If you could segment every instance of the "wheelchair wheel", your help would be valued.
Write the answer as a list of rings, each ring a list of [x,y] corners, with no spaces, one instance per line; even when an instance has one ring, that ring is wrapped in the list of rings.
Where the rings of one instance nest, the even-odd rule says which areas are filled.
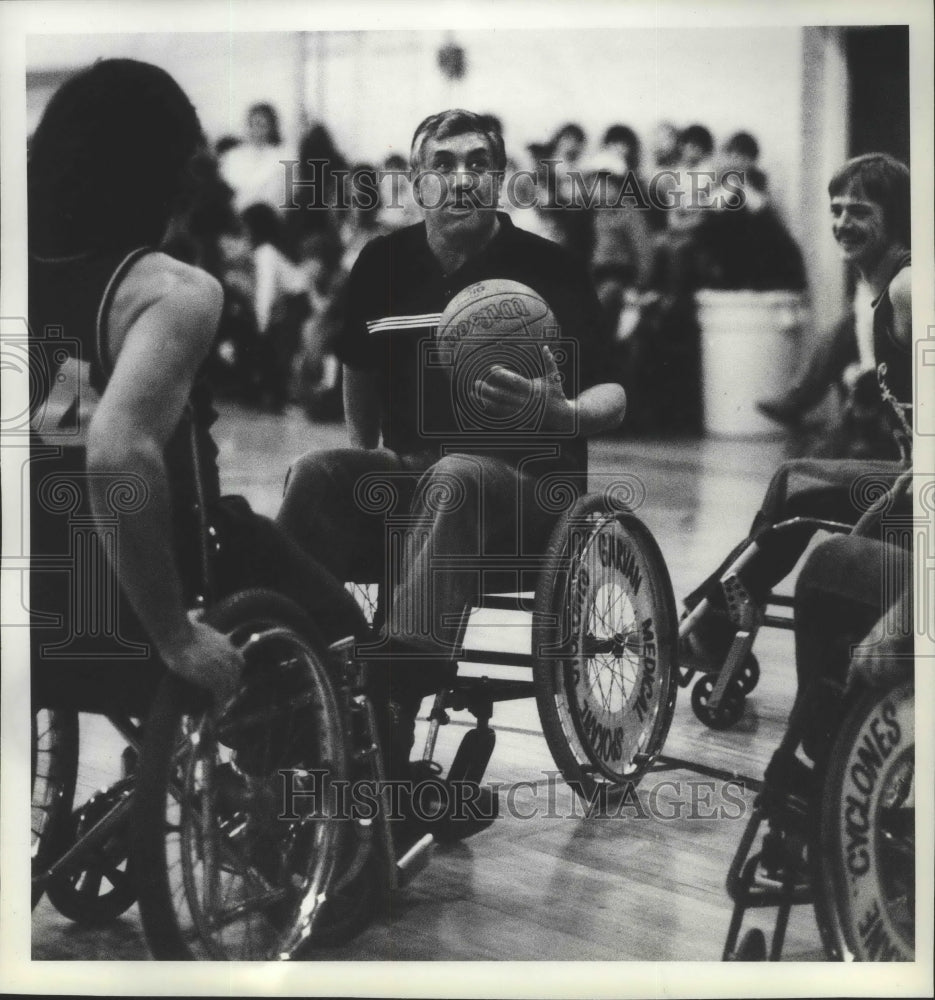
[[[31,902],[34,909],[41,897],[44,889],[42,881],[37,879],[63,851],[68,844],[70,821],[77,777],[79,742],[79,724],[77,711],[45,708],[34,711],[31,726],[31,844],[33,885]]]
[[[695,684],[692,690],[691,701],[693,711],[697,718],[707,727],[717,731],[728,729],[742,718],[745,702],[745,690],[742,678],[736,678],[729,683],[717,708],[712,707],[710,700],[718,680],[717,674],[704,674]]]
[[[244,650],[246,665],[239,693],[220,713],[194,707],[192,687],[171,676],[165,680],[147,723],[132,824],[131,860],[137,875],[142,921],[152,955],[159,959],[273,959],[291,955],[305,939],[332,882],[348,825],[333,816],[331,784],[348,776],[343,725],[327,666],[327,652],[309,620],[297,606],[276,594],[254,590],[225,599],[206,618]]]
[[[831,959],[864,961],[915,960],[915,863],[914,686],[909,680],[888,692],[870,691],[857,702],[844,721],[828,761],[822,798],[818,849],[812,852],[817,868],[815,875],[815,907],[825,949]]]
[[[583,497],[555,529],[547,553],[547,563],[537,591],[533,626],[534,682],[541,723],[550,751],[568,783],[588,799],[601,789],[635,784],[660,752],[671,722],[678,687],[676,606],[667,569],[656,541],[642,522],[632,514],[608,508],[602,496]]]
[[[60,914],[77,923],[92,926],[104,925],[116,919],[136,902],[136,891],[128,861],[128,824],[123,819],[105,839],[92,849],[82,853],[81,867],[50,876],[46,888],[47,896]],[[70,817],[68,843],[76,843],[82,838],[115,807],[131,794],[133,779],[124,779],[112,787],[96,794]]]

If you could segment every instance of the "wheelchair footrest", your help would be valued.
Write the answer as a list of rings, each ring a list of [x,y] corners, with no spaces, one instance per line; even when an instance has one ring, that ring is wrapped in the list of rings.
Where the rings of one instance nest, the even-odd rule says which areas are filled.
[[[459,746],[449,771],[447,781],[469,781],[478,783],[482,781],[495,746],[496,732],[488,727],[471,729],[466,733]]]

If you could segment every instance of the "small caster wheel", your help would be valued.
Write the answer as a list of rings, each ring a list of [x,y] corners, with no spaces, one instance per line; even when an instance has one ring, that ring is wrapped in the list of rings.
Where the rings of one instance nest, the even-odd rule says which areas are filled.
[[[691,698],[692,708],[697,718],[708,727],[715,730],[726,730],[735,724],[743,714],[745,695],[739,683],[735,680],[728,685],[716,709],[709,706],[710,698],[718,679],[717,674],[707,674],[699,679],[693,688]]]
[[[745,695],[749,695],[756,687],[760,678],[760,668],[757,657],[751,653],[746,657],[739,675],[736,679]]]
[[[136,902],[136,893],[128,863],[128,833],[126,823],[122,822],[112,830],[103,842],[82,857],[81,867],[51,876],[46,885],[46,892],[50,901],[63,916],[77,923],[90,926],[104,925],[116,919]],[[71,816],[71,843],[77,842],[117,805],[127,792],[127,782],[96,794]]]
[[[754,928],[747,931],[735,952],[730,956],[729,961],[767,961],[767,948],[765,936],[762,930]]]

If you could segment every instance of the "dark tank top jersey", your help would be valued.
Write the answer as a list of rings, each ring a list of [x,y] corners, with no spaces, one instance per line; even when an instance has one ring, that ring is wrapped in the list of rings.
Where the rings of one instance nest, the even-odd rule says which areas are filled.
[[[114,294],[134,263],[152,250],[141,248],[128,253],[124,251],[91,254],[75,258],[50,260],[29,256],[29,319],[31,332],[29,362],[31,414],[35,415],[47,399],[62,361],[67,357],[89,362],[91,384],[101,395],[104,391],[114,362],[107,350],[107,319]],[[208,430],[216,418],[207,384],[198,379],[183,416],[164,451],[172,501],[176,551],[187,590],[197,589],[200,576],[200,511],[215,502],[219,495],[217,449]],[[33,445],[42,445],[41,435],[33,435]],[[74,454],[65,463],[75,466]],[[88,502],[82,490],[82,503]]]
[[[881,383],[895,398],[898,403],[911,406],[913,393],[912,376],[912,351],[896,340],[893,327],[894,318],[892,302],[889,295],[890,284],[899,272],[911,265],[911,254],[907,249],[898,260],[886,288],[873,304],[873,341],[874,355]]]

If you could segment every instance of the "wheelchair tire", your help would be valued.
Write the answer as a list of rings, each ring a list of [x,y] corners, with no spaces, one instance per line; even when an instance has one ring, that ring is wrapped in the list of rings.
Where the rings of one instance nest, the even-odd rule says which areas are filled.
[[[755,654],[749,653],[745,659],[742,668],[738,677],[736,678],[742,691],[745,696],[753,692],[759,683],[761,672],[759,662]]]
[[[128,823],[124,820],[117,825],[106,839],[92,850],[82,852],[82,866],[50,876],[46,885],[46,896],[59,913],[76,923],[87,926],[103,926],[118,918],[136,902],[136,889],[128,861],[129,839]],[[69,843],[77,842],[129,794],[133,781],[125,779],[111,788],[96,794],[71,815],[69,826]]]
[[[764,932],[758,928],[751,928],[744,936],[735,952],[729,956],[728,961],[740,961],[747,962],[767,960],[767,944]]]
[[[718,674],[706,674],[699,678],[692,689],[691,703],[694,714],[705,726],[716,731],[727,730],[739,721],[743,714],[745,701],[745,691],[741,678],[736,678],[728,684],[717,708],[710,706],[710,699],[718,680]]]
[[[203,709],[203,697],[193,698],[193,688],[170,674],[163,683],[146,726],[132,824],[131,861],[136,873],[142,922],[150,950],[156,959],[273,959],[291,955],[304,939],[310,909],[330,890],[348,824],[333,816],[328,783],[348,777],[343,722],[328,667],[328,652],[305,613],[289,600],[268,591],[249,591],[224,599],[205,618],[245,651],[246,665],[237,696],[219,714]]]
[[[71,815],[77,778],[79,746],[79,715],[75,710],[39,708],[33,712],[31,726],[31,834],[33,883],[31,897],[32,909],[36,906],[44,892],[44,883],[39,877],[68,846]]]
[[[660,753],[673,717],[678,684],[676,605],[667,568],[655,539],[645,525],[631,513],[609,507],[603,496],[591,495],[581,498],[553,531],[536,595],[533,623],[534,687],[544,735],[555,762],[571,787],[589,801],[615,787],[634,786]]]
[[[888,691],[873,690],[863,695],[848,713],[832,748],[825,773],[816,848],[812,850],[815,910],[826,954],[833,960],[856,961],[915,960],[915,933],[914,686],[910,679]]]

